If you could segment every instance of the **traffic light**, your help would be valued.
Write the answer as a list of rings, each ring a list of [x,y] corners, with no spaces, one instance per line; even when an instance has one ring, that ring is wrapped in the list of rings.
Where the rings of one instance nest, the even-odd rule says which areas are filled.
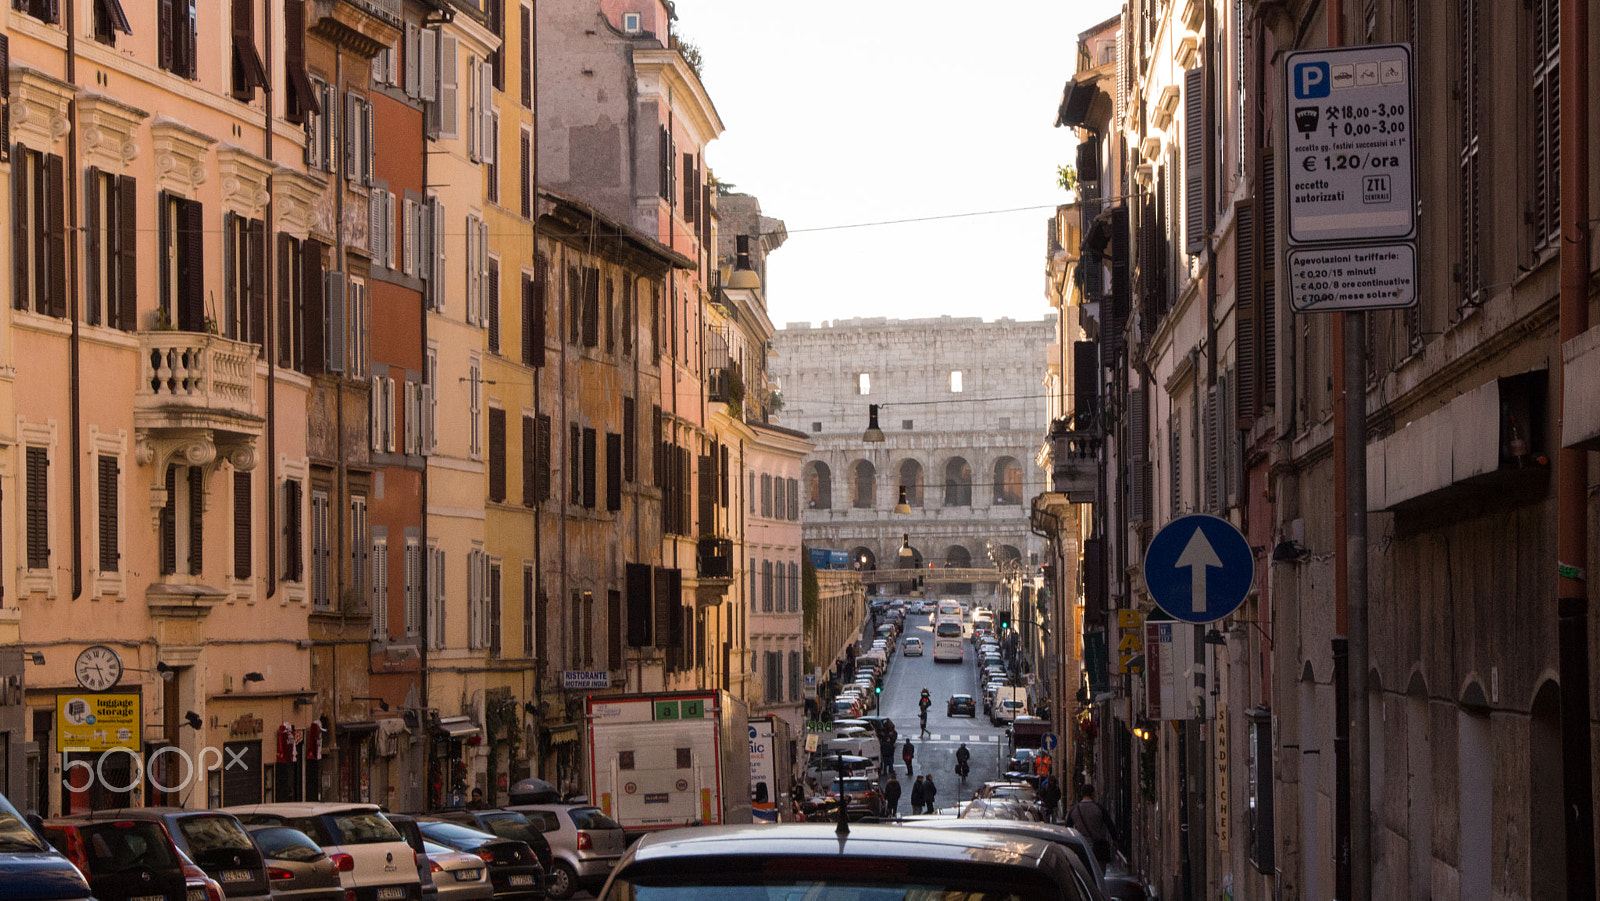
[[[1010,615],[1008,611],[1004,611],[1000,613],[998,622],[1000,630],[1004,631],[1010,628]]]
[[[882,691],[882,687],[880,683],[879,685],[874,686],[874,691],[876,695],[881,695]]]

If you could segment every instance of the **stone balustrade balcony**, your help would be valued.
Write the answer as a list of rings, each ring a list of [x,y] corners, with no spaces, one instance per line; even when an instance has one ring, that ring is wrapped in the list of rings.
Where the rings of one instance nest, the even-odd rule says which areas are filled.
[[[256,345],[232,340],[212,334],[162,330],[141,333],[141,378],[136,393],[135,412],[159,412],[167,416],[190,410],[205,416],[220,414],[254,419],[258,418],[253,387],[255,364],[260,351]]]

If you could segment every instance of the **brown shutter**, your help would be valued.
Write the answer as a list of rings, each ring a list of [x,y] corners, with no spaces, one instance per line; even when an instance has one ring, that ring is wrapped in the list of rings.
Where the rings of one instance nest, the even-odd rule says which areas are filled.
[[[203,497],[204,486],[203,473],[200,467],[190,466],[188,470],[189,504],[189,574],[198,576],[203,570],[203,512],[204,508]]]
[[[1259,215],[1257,226],[1258,265],[1261,273],[1258,282],[1258,314],[1260,384],[1258,389],[1259,407],[1271,406],[1275,402],[1277,333],[1276,326],[1276,262],[1277,258],[1276,227],[1275,158],[1271,149],[1267,148],[1262,151],[1260,184],[1265,186],[1258,201]]]
[[[533,192],[531,183],[532,149],[529,134],[524,131],[519,134],[520,168],[520,211],[523,218],[532,218],[533,212],[532,196]]]
[[[605,296],[602,317],[605,351],[610,353],[615,351],[615,279],[607,278],[605,284]]]
[[[173,18],[174,0],[159,0],[157,29],[158,37],[158,63],[163,70],[172,71],[174,63],[175,22]]]
[[[628,563],[625,568],[626,620],[626,640],[629,647],[646,647],[652,644],[653,585],[652,568],[648,564]]]
[[[103,573],[118,572],[120,563],[120,552],[118,540],[119,528],[118,482],[119,470],[117,457],[99,454],[97,479],[98,485],[98,505],[99,571]]]
[[[599,309],[600,289],[598,268],[584,268],[582,323],[582,342],[585,347],[597,347],[599,342]]]
[[[611,511],[620,511],[622,496],[622,437],[614,433],[606,433],[606,470],[607,474],[606,495],[606,510]]]
[[[1259,248],[1255,233],[1255,204],[1253,200],[1240,203],[1236,209],[1235,271],[1236,287],[1235,321],[1236,329],[1236,376],[1235,380],[1237,417],[1241,426],[1250,427],[1256,415],[1256,400],[1258,353],[1257,289],[1258,281],[1257,253]],[[1267,185],[1262,190],[1272,190]]]
[[[655,647],[665,649],[669,646],[671,628],[669,623],[676,611],[670,604],[670,570],[663,568],[654,569],[653,599],[654,615],[653,619],[658,628],[654,628],[653,643]]]
[[[110,323],[109,297],[103,298],[101,287],[109,277],[102,249],[101,231],[102,199],[110,200],[103,188],[103,174],[97,167],[91,166],[86,173],[84,210],[85,214],[85,225],[84,229],[86,256],[84,269],[86,289],[84,308],[85,322],[96,325]]]
[[[49,504],[48,493],[49,483],[48,468],[49,464],[48,449],[41,446],[29,446],[26,450],[26,465],[27,495],[26,499],[27,521],[26,525],[28,568],[33,569],[43,569],[49,567]]]
[[[582,501],[582,477],[581,430],[577,423],[570,423],[569,427],[568,460],[568,473],[569,503],[575,506],[580,505]]]
[[[584,428],[582,434],[582,494],[583,506],[588,509],[595,509],[597,501],[597,434],[594,428]]]
[[[247,341],[266,347],[267,343],[265,332],[265,253],[264,224],[262,220],[249,220],[246,229],[246,242],[249,257],[247,270],[249,281],[247,300],[249,307],[248,315],[250,332]]]
[[[716,499],[712,489],[716,483],[714,454],[699,455],[696,492],[698,504],[699,532],[703,534],[714,532]]]
[[[545,364],[547,332],[548,325],[549,267],[546,261],[542,258],[536,258],[532,298],[533,340],[531,357],[527,362],[531,365],[542,368]]]
[[[489,412],[489,500],[502,503],[506,498],[506,415],[503,409],[491,408]]]
[[[292,317],[294,286],[292,282],[292,257],[295,239],[290,235],[279,233],[277,237],[276,259],[277,275],[276,282],[279,293],[277,300],[277,362],[280,367],[293,368],[292,343]]]
[[[521,285],[521,295],[522,303],[521,318],[522,362],[526,365],[534,365],[535,350],[534,346],[535,306],[534,281],[524,274]]]
[[[30,159],[34,156],[19,144],[14,155],[12,167],[12,202],[13,266],[14,308],[23,310],[30,309],[29,282],[29,259],[32,247],[27,223],[30,206],[29,182],[27,175]]]
[[[520,86],[522,106],[527,109],[533,109],[532,86],[532,28],[530,7],[519,5],[520,21]]]
[[[722,445],[720,450],[719,489],[719,505],[725,508],[729,506],[731,494],[729,485],[730,479],[730,453],[728,445]]]
[[[248,102],[253,99],[255,89],[269,84],[263,64],[255,46],[254,29],[254,0],[232,0],[232,30],[233,72],[232,95],[237,99]]]
[[[320,101],[306,73],[304,43],[306,34],[304,0],[284,0],[285,54],[285,85],[288,97],[285,107],[285,119],[296,124],[304,124],[308,114],[321,113]]]
[[[302,308],[298,318],[302,333],[302,352],[305,363],[304,372],[318,374],[325,372],[325,353],[324,272],[322,254],[324,244],[313,239],[305,242],[303,246],[302,277]]]
[[[501,349],[500,328],[500,266],[497,260],[489,260],[487,268],[487,284],[485,288],[488,320],[488,343],[491,352],[500,353]]]
[[[203,207],[200,202],[186,199],[179,201],[178,227],[180,328],[186,331],[205,332],[204,262],[203,247]]]
[[[537,423],[536,454],[537,458],[537,478],[536,499],[541,502],[551,498],[552,484],[552,420],[548,414],[538,416]]]
[[[623,613],[622,592],[613,589],[607,591],[607,633],[608,637],[607,648],[606,669],[620,669],[623,659]]]
[[[107,312],[107,323],[125,331],[135,331],[137,327],[137,283],[139,268],[138,252],[137,197],[136,178],[125,175],[116,180],[117,244],[117,282],[110,294],[114,297],[113,310]]]
[[[522,501],[524,506],[533,507],[540,499],[538,495],[539,480],[535,422],[534,418],[526,415],[521,418],[522,480]]]
[[[636,400],[631,397],[624,397],[622,401],[622,455],[623,477],[626,482],[633,482],[637,479],[636,428]]]
[[[670,613],[669,620],[669,633],[668,644],[670,648],[680,651],[680,662],[685,639],[685,619],[682,604],[682,574],[680,569],[667,570],[667,601]]]
[[[9,36],[0,34],[0,162],[7,162],[11,160],[10,121]]]
[[[252,536],[251,477],[250,472],[235,472],[233,482],[233,527],[234,577],[238,579],[248,579],[252,576],[251,561]]]
[[[65,318],[67,314],[66,294],[67,290],[66,261],[66,226],[64,161],[59,155],[46,155],[46,182],[48,201],[46,224],[48,245],[49,293],[48,306],[45,312],[57,318]]]
[[[300,581],[303,576],[302,546],[303,542],[302,521],[302,490],[300,481],[290,479],[284,482],[285,561],[284,578],[289,581]]]
[[[491,31],[500,39],[500,45],[491,55],[490,59],[492,66],[492,82],[496,90],[504,91],[505,24],[504,15],[504,0],[488,0],[488,13]]]
[[[175,527],[176,507],[176,467],[169,465],[166,471],[165,478],[166,501],[161,511],[159,520],[161,563],[161,574],[168,575],[176,573],[176,531]]]

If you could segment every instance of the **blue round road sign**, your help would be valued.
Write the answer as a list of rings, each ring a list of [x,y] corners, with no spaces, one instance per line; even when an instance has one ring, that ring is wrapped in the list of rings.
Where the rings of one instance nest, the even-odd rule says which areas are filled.
[[[1041,738],[1040,747],[1047,752],[1053,752],[1056,748],[1058,744],[1058,736],[1054,733],[1045,733]]]
[[[1161,529],[1151,542],[1144,559],[1144,577],[1152,597],[1162,610],[1178,620],[1198,624],[1216,621],[1232,613],[1243,602],[1253,583],[1255,565],[1253,555],[1243,535],[1228,521],[1210,515],[1194,514],[1176,519]]]

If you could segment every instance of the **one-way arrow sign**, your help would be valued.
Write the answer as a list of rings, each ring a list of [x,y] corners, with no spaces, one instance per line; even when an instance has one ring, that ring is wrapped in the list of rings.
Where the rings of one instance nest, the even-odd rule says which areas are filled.
[[[1210,623],[1231,614],[1243,601],[1253,584],[1254,558],[1244,537],[1230,522],[1213,516],[1194,514],[1177,519],[1162,528],[1151,542],[1144,560],[1144,577],[1152,598],[1168,614],[1179,620],[1192,623]]]

